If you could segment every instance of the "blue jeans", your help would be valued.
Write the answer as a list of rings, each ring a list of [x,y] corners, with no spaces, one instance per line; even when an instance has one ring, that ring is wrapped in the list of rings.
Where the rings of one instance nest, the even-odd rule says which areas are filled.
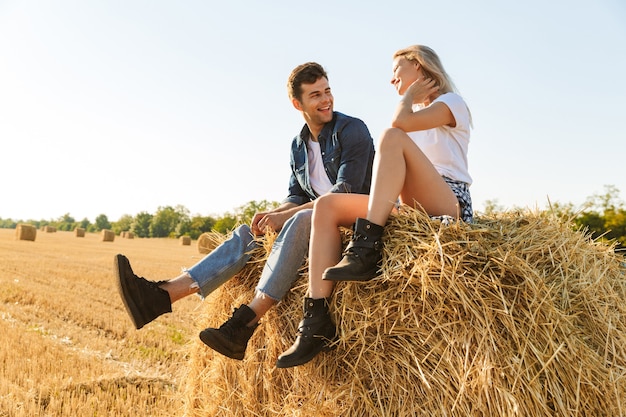
[[[290,289],[299,276],[298,271],[308,253],[311,224],[312,209],[300,211],[286,221],[274,242],[258,283],[256,290],[277,301],[281,300]],[[229,239],[224,242],[187,271],[190,276],[197,284],[200,290],[200,296],[204,298],[243,269],[251,257],[250,251],[257,247],[248,225],[241,225],[234,231]]]

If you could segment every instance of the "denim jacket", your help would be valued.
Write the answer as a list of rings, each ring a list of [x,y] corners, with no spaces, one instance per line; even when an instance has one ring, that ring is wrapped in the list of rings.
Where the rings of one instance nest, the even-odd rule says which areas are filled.
[[[366,125],[360,120],[335,111],[333,119],[324,126],[318,138],[321,150],[324,168],[330,180],[334,185],[330,192],[368,194],[370,190],[374,152],[373,140]],[[305,124],[299,135],[293,139],[291,147],[291,175],[289,183],[289,195],[282,203],[289,202],[299,205],[304,204],[319,197],[310,185],[307,150],[307,141],[310,135],[309,127]]]

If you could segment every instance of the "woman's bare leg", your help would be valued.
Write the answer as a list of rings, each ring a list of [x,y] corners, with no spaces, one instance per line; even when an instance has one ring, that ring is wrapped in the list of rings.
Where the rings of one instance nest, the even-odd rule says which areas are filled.
[[[312,221],[311,239],[309,249],[309,296],[315,299],[329,297],[332,292],[334,283],[329,281],[323,281],[322,276],[326,268],[336,265],[341,257],[341,234],[338,226],[349,227],[355,222],[357,217],[364,217],[367,212],[367,206],[368,196],[357,194],[341,194],[337,193],[323,196],[316,200]]]
[[[379,141],[374,168],[373,185],[369,201],[367,219],[376,224],[384,226],[392,209],[398,197],[406,204],[423,208],[430,215],[449,215],[457,218],[459,214],[458,202],[454,194],[430,161],[405,132],[399,129],[393,128],[385,131]]]

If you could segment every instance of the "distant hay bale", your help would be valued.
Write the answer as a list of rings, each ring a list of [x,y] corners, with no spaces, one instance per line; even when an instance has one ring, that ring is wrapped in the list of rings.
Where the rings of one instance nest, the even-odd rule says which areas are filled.
[[[57,231],[56,227],[48,225],[44,226],[43,227],[43,231],[47,233],[55,233]]]
[[[104,229],[102,231],[102,241],[105,242],[113,242],[115,238],[115,234],[112,230]]]
[[[125,237],[127,239],[134,239],[134,233],[131,231],[127,231],[126,230],[124,238]]]
[[[121,239],[122,238],[125,238],[127,233],[126,231],[122,231],[120,234]]]
[[[186,246],[191,245],[191,237],[189,236],[181,236],[179,240],[180,240],[181,245],[182,245]]]
[[[302,319],[302,302],[307,286],[306,271],[283,301],[269,311],[251,339],[243,362],[225,358],[197,340],[192,347],[185,397],[187,416],[312,416],[571,416],[617,416],[626,413],[626,283],[623,259],[609,246],[595,241],[549,213],[507,213],[476,218],[475,223],[445,226],[416,210],[406,209],[391,218],[384,235],[383,275],[367,283],[350,282],[337,284],[330,309],[341,335],[334,350],[321,354],[308,364],[291,369],[275,369],[275,359],[295,341],[297,323]],[[217,327],[232,314],[232,309],[252,299],[266,252],[259,252],[240,274],[209,296],[203,306],[202,325]]]
[[[199,253],[203,254],[207,254],[214,250],[217,246],[225,240],[225,236],[221,233],[217,232],[205,232],[198,237],[197,246]]]
[[[77,228],[79,227],[75,228],[75,236],[78,237],[85,237],[85,229],[83,228]]]
[[[35,241],[37,232],[37,228],[33,225],[27,224],[18,224],[16,227],[16,240]]]

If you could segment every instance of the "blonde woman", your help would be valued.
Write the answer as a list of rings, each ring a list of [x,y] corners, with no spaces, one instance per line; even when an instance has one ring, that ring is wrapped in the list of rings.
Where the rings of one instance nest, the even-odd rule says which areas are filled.
[[[471,115],[466,103],[458,93],[436,53],[426,46],[416,45],[397,51],[393,57],[393,74],[391,83],[402,98],[396,108],[390,128],[384,131],[379,140],[375,159],[371,195],[340,194],[326,195],[315,201],[309,255],[309,286],[304,305],[304,313],[294,345],[278,358],[277,367],[283,368],[301,365],[309,361],[336,339],[336,328],[329,314],[328,305],[335,281],[365,281],[374,278],[378,273],[381,254],[383,230],[388,218],[398,201],[421,209],[431,216],[447,216],[467,222],[472,222],[473,213],[469,187],[472,181],[468,168],[467,154],[470,135]],[[339,226],[352,226],[354,234],[341,260],[341,238]]]

